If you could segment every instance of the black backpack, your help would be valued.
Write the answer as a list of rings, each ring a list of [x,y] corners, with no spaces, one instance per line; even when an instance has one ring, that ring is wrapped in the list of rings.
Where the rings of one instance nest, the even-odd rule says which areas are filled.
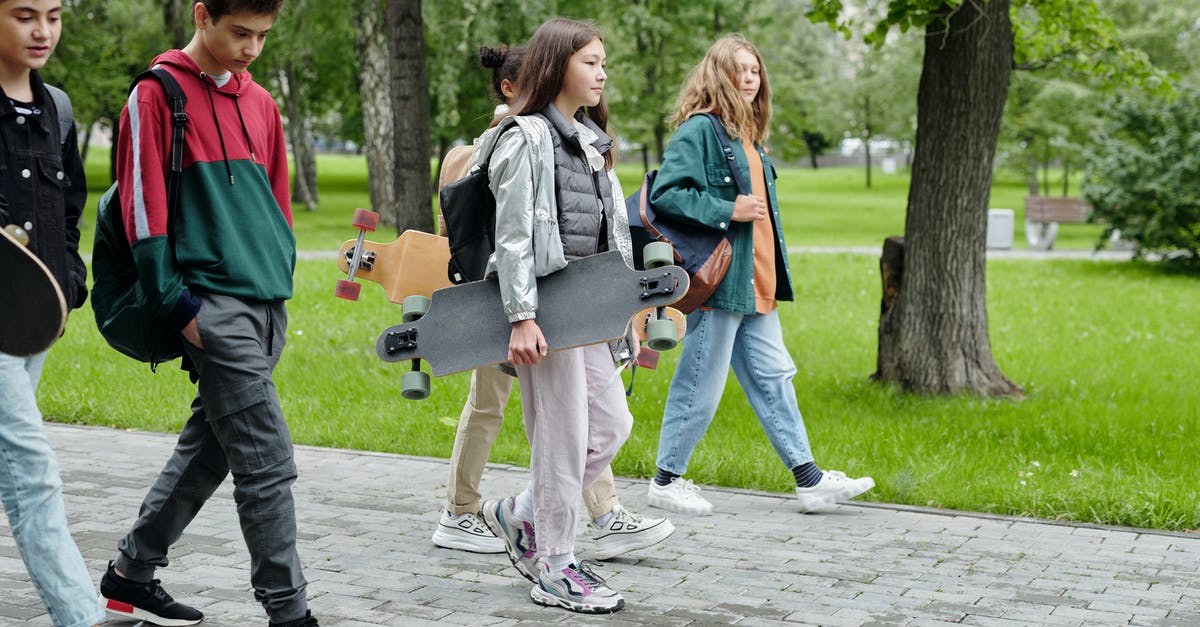
[[[439,192],[439,206],[445,222],[450,251],[448,278],[452,283],[457,284],[483,279],[488,260],[495,249],[495,229],[496,209],[495,198],[489,186],[488,166],[491,154],[459,181],[445,185]],[[503,121],[496,133],[502,133],[516,121],[510,117]]]
[[[99,200],[92,264],[94,282],[91,301],[98,327],[107,342],[118,351],[137,360],[150,363],[153,369],[157,364],[179,358],[183,350],[181,337],[177,330],[171,329],[165,314],[155,315],[161,304],[149,302],[139,282],[139,277],[125,230],[116,181]],[[172,112],[172,138],[170,152],[170,171],[167,179],[168,233],[173,229],[178,202],[183,159],[185,131],[188,119],[185,107],[187,99],[177,81],[163,68],[155,67],[140,74],[131,82],[130,91],[142,80],[153,79],[161,84]]]

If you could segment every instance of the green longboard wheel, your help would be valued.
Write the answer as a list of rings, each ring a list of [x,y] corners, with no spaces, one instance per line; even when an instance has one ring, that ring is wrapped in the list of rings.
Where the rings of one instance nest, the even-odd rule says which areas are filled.
[[[646,329],[646,342],[648,347],[657,351],[665,351],[673,349],[678,344],[677,329],[675,322],[667,318],[648,321]]]
[[[402,318],[405,323],[413,322],[423,317],[430,307],[430,298],[418,295],[413,295],[404,298],[402,302]]]
[[[430,377],[428,373],[417,371],[402,374],[402,395],[405,399],[412,400],[424,400],[430,395],[431,387]]]
[[[651,242],[644,247],[643,252],[644,268],[651,269],[674,264],[674,253],[671,245],[665,242]]]

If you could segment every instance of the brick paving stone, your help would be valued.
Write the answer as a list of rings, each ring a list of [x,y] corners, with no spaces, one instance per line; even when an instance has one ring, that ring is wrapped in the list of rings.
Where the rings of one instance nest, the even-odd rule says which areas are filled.
[[[1200,535],[1067,523],[865,502],[841,506],[824,515],[801,515],[788,494],[704,487],[717,512],[705,517],[669,515],[679,531],[663,544],[603,563],[598,571],[627,596],[627,609],[612,616],[583,616],[531,603],[528,584],[503,557],[436,549],[429,540],[444,498],[447,460],[299,446],[296,457],[300,475],[295,487],[300,555],[306,569],[310,605],[324,627],[362,627],[422,625],[814,625],[931,625],[945,621],[994,626],[1124,624],[1164,627],[1200,624]],[[46,425],[61,462],[70,527],[96,583],[136,514],[138,506],[174,444],[175,435],[51,424]],[[230,481],[225,482],[172,550],[170,566],[157,574],[174,596],[205,611],[208,627],[266,625],[265,614],[254,600],[248,579],[249,559],[239,530]],[[4,523],[0,521],[0,627],[50,625]],[[527,469],[490,464],[481,489],[488,498],[514,493],[527,483]],[[646,479],[617,478],[618,492],[631,510],[651,517],[668,514],[646,507]],[[586,522],[580,522],[577,553],[586,560],[593,541]]]

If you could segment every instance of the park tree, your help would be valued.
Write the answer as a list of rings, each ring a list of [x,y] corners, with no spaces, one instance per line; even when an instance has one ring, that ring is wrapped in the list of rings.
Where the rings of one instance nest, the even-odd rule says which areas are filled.
[[[1052,60],[1088,66],[1104,77],[1156,78],[1144,56],[1119,46],[1113,27],[1092,0],[981,0],[889,0],[887,13],[867,39],[881,44],[892,27],[924,30],[925,46],[917,99],[917,134],[904,237],[900,246],[885,246],[885,264],[901,273],[892,275],[880,321],[877,380],[897,384],[906,390],[935,394],[973,393],[985,397],[1020,397],[1024,391],[1001,372],[991,352],[986,309],[986,222],[994,156],[1013,65],[1034,60]],[[816,0],[809,16],[847,31],[841,0]]]
[[[385,14],[391,77],[392,125],[395,176],[393,182],[394,206],[382,208],[381,217],[385,224],[395,224],[398,232],[410,229],[433,232],[435,228],[431,198],[430,161],[431,154],[428,85],[426,76],[423,22],[420,0],[388,0]]]
[[[147,68],[152,58],[171,45],[165,37],[160,22],[145,19],[146,15],[155,15],[155,0],[125,0],[121,3],[102,0],[70,0],[63,4],[64,34],[52,60],[44,69],[43,76],[52,84],[63,86],[70,93],[81,144],[81,152],[86,157],[92,129],[99,126],[110,128],[115,142],[119,116],[126,102],[130,82],[135,75]],[[110,155],[110,177],[115,177],[115,150]]]
[[[1084,193],[1093,206],[1095,215],[1107,225],[1104,237],[1119,229],[1122,237],[1135,242],[1135,256],[1159,252],[1171,261],[1200,267],[1200,87],[1188,86],[1175,101],[1125,96],[1116,101],[1110,121],[1097,134],[1095,146],[1090,150]]]
[[[845,70],[849,44],[828,29],[816,24],[782,19],[778,17],[795,11],[795,0],[770,0],[753,4],[745,34],[759,49],[769,73],[773,112],[770,148],[778,160],[792,160],[808,155],[812,168],[818,168],[818,158],[836,146],[848,125],[843,113],[846,107],[842,96],[853,77]]]
[[[371,205],[376,212],[387,212],[395,206],[394,159],[394,143],[392,135],[392,91],[384,0],[358,0],[355,5],[358,26],[355,37],[358,80],[358,94],[360,98],[364,149],[368,170],[368,186]]]
[[[162,9],[164,32],[169,36],[169,43],[172,48],[181,49],[187,44],[190,38],[190,28],[193,3],[191,0],[157,0]]]
[[[710,0],[706,2],[680,2],[669,0],[632,0],[598,5],[601,28],[607,38],[606,49],[609,59],[609,76],[606,95],[610,108],[620,113],[611,117],[613,130],[625,141],[639,146],[644,169],[650,169],[651,160],[661,157],[670,133],[667,120],[674,109],[676,98],[688,71],[697,64],[716,38],[729,32],[742,31],[749,36],[754,17],[744,4],[727,0]]]
[[[290,0],[280,14],[261,56],[252,67],[256,80],[269,87],[278,100],[285,123],[284,128],[293,156],[292,203],[311,211],[317,208],[319,197],[315,145],[315,122],[353,107],[349,101],[357,101],[357,89],[353,69],[356,65],[353,16],[339,5],[318,0]]]

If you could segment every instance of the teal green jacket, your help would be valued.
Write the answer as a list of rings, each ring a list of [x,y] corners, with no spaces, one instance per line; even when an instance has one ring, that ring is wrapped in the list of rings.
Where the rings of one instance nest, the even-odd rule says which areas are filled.
[[[734,203],[738,190],[718,138],[709,121],[702,116],[693,116],[680,125],[667,147],[650,196],[651,205],[658,215],[719,230],[733,229],[735,236],[731,263],[725,278],[703,306],[751,315],[755,312],[753,234],[753,222],[732,222]],[[775,244],[775,265],[777,278],[776,301],[790,301],[794,298],[786,252],[787,248],[781,228],[776,189],[777,174],[771,160],[761,146],[756,146],[763,165]],[[749,181],[748,162],[740,141],[735,139],[731,143],[738,167]]]

